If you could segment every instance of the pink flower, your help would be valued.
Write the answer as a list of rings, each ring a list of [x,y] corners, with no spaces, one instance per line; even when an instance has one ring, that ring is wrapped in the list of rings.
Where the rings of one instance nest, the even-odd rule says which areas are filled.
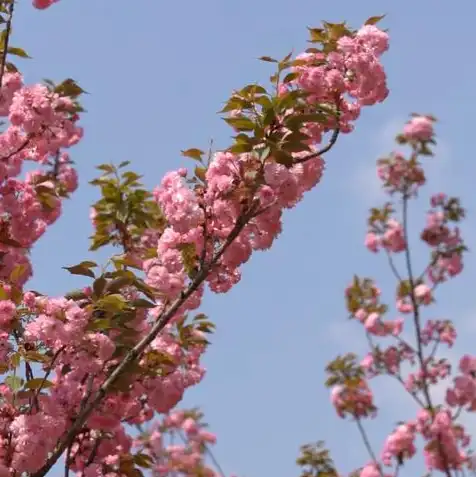
[[[415,287],[414,292],[416,297],[422,304],[429,305],[432,301],[432,296],[431,289],[425,284],[420,284]]]
[[[55,3],[60,0],[33,0],[33,6],[38,9],[45,9],[49,7],[54,3]]]
[[[375,233],[369,232],[366,236],[365,241],[365,245],[368,249],[369,250],[375,253],[378,252],[380,243],[380,239],[379,238]]]
[[[425,116],[418,116],[411,119],[405,126],[403,130],[403,133],[406,138],[412,140],[429,141],[433,136],[434,132],[433,125],[433,121],[429,118]]]

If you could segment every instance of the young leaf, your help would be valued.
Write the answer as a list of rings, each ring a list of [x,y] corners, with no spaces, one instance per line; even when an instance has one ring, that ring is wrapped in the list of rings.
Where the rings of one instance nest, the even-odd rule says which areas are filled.
[[[23,383],[23,379],[17,376],[8,376],[5,380],[5,385],[6,383],[8,387],[9,386],[12,391],[16,391],[22,387]]]
[[[193,148],[186,150],[182,150],[181,153],[184,157],[187,157],[200,161],[202,160],[202,157],[205,153],[199,149],[195,148]]]
[[[26,58],[31,58],[23,49],[15,47],[9,47],[7,50],[8,53],[19,57]]]
[[[263,56],[259,58],[258,59],[265,62],[278,63],[278,60],[275,59],[271,57],[267,56]]]
[[[68,270],[71,274],[76,275],[89,276],[87,277],[95,278],[95,275],[91,268],[97,267],[97,264],[93,262],[88,261],[84,261],[77,265],[69,267],[63,267],[63,269]]]
[[[42,378],[35,378],[26,382],[24,386],[24,389],[33,389],[48,388],[54,385],[53,384],[53,383],[49,381]]]
[[[386,15],[385,14],[380,16],[375,16],[368,18],[366,22],[365,21],[365,25],[374,25],[378,23],[383,19],[384,19]]]

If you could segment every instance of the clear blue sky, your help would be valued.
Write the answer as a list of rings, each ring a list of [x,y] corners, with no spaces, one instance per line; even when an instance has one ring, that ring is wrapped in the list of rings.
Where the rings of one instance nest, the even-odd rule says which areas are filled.
[[[131,160],[150,186],[157,184],[166,171],[188,163],[178,151],[190,147],[206,147],[212,137],[218,146],[226,146],[230,132],[215,113],[234,87],[267,79],[270,67],[255,60],[260,55],[282,56],[305,47],[306,27],[316,25],[322,20],[347,21],[357,27],[369,16],[388,13],[384,25],[391,30],[391,48],[385,58],[391,94],[385,104],[364,111],[354,134],[343,138],[328,158],[328,166],[323,182],[295,209],[285,215],[284,232],[270,252],[255,255],[244,270],[242,282],[227,296],[207,296],[203,309],[219,326],[205,361],[209,371],[203,383],[188,393],[183,405],[201,405],[212,428],[220,437],[216,453],[226,472],[246,477],[297,475],[294,461],[301,443],[325,438],[344,472],[368,460],[355,428],[337,419],[329,403],[327,390],[323,387],[325,363],[349,345],[359,350],[364,340],[356,324],[346,322],[342,291],[354,273],[377,275],[388,296],[394,288],[384,260],[368,255],[361,245],[364,238],[366,211],[376,198],[373,166],[376,156],[392,148],[391,135],[411,111],[431,112],[441,119],[437,129],[442,140],[441,155],[431,167],[436,189],[445,184],[450,192],[461,194],[474,218],[474,179],[476,172],[472,148],[474,109],[476,103],[473,29],[476,7],[472,2],[411,1],[326,1],[243,0],[237,3],[223,0],[186,1],[64,0],[44,13],[32,9],[29,0],[20,0],[14,23],[14,45],[24,47],[35,59],[20,64],[28,81],[73,77],[91,94],[83,100],[88,111],[84,117],[85,139],[73,152],[81,176],[81,188],[65,207],[63,216],[34,249],[35,276],[30,287],[56,295],[84,283],[60,268],[88,258],[89,206],[97,197],[88,183],[98,162]],[[459,348],[471,351],[475,297],[459,278],[440,295],[439,317],[457,319],[467,330]],[[379,404],[388,406],[383,421],[370,424],[372,440],[380,451],[382,438],[396,420],[408,416],[406,402],[394,398],[392,388],[382,383]],[[465,281],[474,284],[475,266],[469,257]],[[471,233],[475,221],[472,217],[465,228]]]

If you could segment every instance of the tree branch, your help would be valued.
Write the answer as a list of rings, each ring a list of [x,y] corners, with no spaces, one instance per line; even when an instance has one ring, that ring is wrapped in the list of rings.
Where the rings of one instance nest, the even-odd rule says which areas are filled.
[[[6,62],[8,51],[9,40],[11,35],[11,28],[14,10],[15,2],[16,1],[12,0],[9,5],[7,16],[7,19],[5,31],[4,41],[0,67],[0,89],[1,89],[6,66]]]
[[[418,359],[423,375],[422,387],[428,409],[432,415],[432,419],[434,418],[433,414],[434,410],[429,390],[427,379],[427,367],[423,353],[422,339],[421,334],[421,323],[419,305],[415,293],[415,282],[412,269],[412,263],[408,237],[408,193],[404,190],[403,197],[403,229],[405,244],[405,254],[406,266],[408,274],[408,279],[410,287],[410,297],[413,308],[413,314],[416,337],[417,345],[417,353]],[[447,458],[440,439],[438,437],[438,450],[443,461],[444,465],[444,470],[447,477],[452,477],[447,462]]]
[[[330,151],[336,143],[340,133],[340,128],[335,128],[337,129],[334,129],[333,133],[329,142],[325,147],[318,151],[305,156],[305,157],[295,160],[295,164],[300,164],[305,162],[309,160],[320,156]]]
[[[254,216],[256,206],[252,205],[249,210],[238,218],[234,228],[218,251],[216,252],[211,261],[202,268],[187,289],[172,303],[170,307],[161,314],[150,331],[135,347],[130,350],[122,361],[115,369],[96,392],[93,397],[81,410],[66,435],[41,469],[31,475],[31,477],[43,477],[53,466],[63,453],[74,440],[75,436],[87,420],[90,415],[99,404],[113,385],[121,376],[130,364],[136,361],[142,354],[147,347],[163,329],[173,317],[177,311],[186,301],[200,286],[206,279],[211,269],[217,262],[230,245],[237,237],[251,218]]]

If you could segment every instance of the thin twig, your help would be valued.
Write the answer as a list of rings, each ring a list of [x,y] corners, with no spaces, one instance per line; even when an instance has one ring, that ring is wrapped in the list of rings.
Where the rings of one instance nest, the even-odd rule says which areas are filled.
[[[337,141],[338,138],[340,133],[340,129],[338,128],[334,129],[333,133],[329,142],[324,148],[314,153],[309,154],[305,156],[302,158],[297,159],[293,162],[296,164],[300,164],[305,162],[309,160],[320,156],[323,155],[331,150]]]
[[[55,362],[59,356],[64,350],[67,346],[63,346],[57,351],[53,357],[48,369],[44,376],[42,381],[35,393],[33,400],[36,405],[37,410],[39,410],[38,401],[39,394],[40,394],[43,387],[53,368]],[[31,405],[29,413],[31,414],[33,407]]]
[[[410,297],[413,308],[413,315],[416,335],[417,347],[417,356],[423,373],[424,379],[423,391],[428,405],[431,409],[433,408],[427,384],[426,385],[427,372],[427,368],[423,353],[421,334],[422,335],[420,318],[419,305],[414,291],[415,283],[413,276],[411,255],[409,247],[408,226],[408,197],[406,193],[404,193],[403,200],[403,228],[405,244],[406,244],[405,251],[405,257],[410,289]]]
[[[340,133],[340,128],[341,106],[340,108],[341,98],[337,93],[335,98],[336,102],[336,109],[335,113],[336,121],[337,125],[333,132],[329,142],[325,147],[318,151],[314,153],[309,154],[302,158],[296,160],[295,164],[303,163],[309,160],[320,156],[325,154],[331,150],[336,143]]]
[[[355,420],[365,446],[373,462],[377,468],[381,477],[385,477],[381,469],[381,467],[377,460],[376,456],[373,450],[365,430],[363,426],[359,417],[355,415]]]
[[[225,477],[225,474],[223,470],[219,464],[213,453],[209,447],[210,446],[205,445],[205,449],[207,453],[211,459],[214,465],[218,471],[221,476],[221,477]]]
[[[9,40],[10,39],[12,22],[14,10],[15,2],[16,1],[12,0],[9,6],[7,16],[8,16],[6,24],[4,40],[3,48],[0,67],[0,89],[1,89],[6,66],[6,61],[8,52]]]
[[[72,445],[70,445],[67,450],[65,458],[65,462],[64,477],[69,477],[70,465],[70,459],[71,449]]]
[[[428,409],[432,415],[434,410],[428,386],[427,377],[428,375],[426,362],[423,354],[422,337],[421,323],[419,307],[415,292],[415,283],[412,268],[412,262],[409,244],[408,221],[408,193],[404,190],[403,197],[403,229],[405,244],[405,257],[410,289],[410,297],[413,308],[413,314],[416,337],[417,345],[417,354],[423,376],[422,383],[423,393],[426,400]],[[447,464],[447,458],[440,439],[437,440],[439,453],[444,463],[445,473],[447,477],[452,477]]]
[[[86,468],[93,463],[94,459],[96,458],[98,449],[101,442],[102,436],[98,436],[100,437],[97,437],[93,445],[93,447],[86,463],[85,464],[85,468]]]
[[[402,279],[397,269],[393,260],[392,256],[388,250],[386,248],[386,252],[389,264],[392,271],[397,280],[401,283]]]

